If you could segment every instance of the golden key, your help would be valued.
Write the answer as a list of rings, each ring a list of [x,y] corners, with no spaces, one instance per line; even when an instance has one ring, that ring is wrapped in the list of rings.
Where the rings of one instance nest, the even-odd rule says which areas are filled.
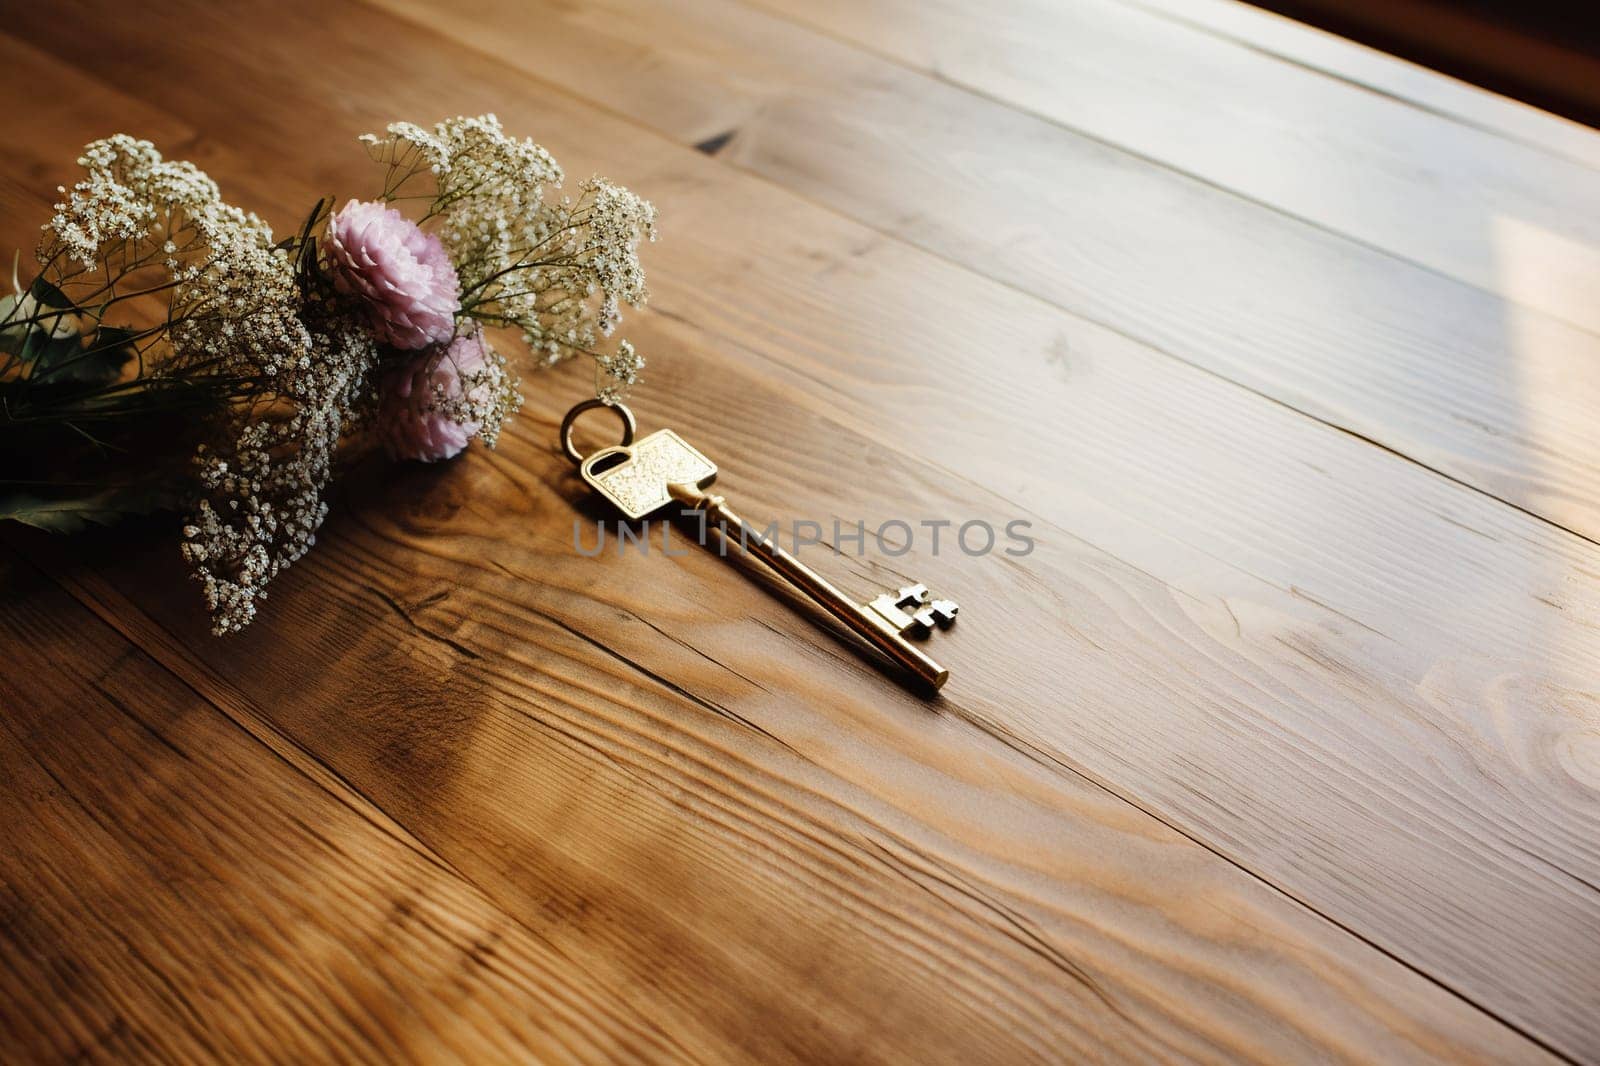
[[[949,628],[960,609],[953,601],[934,599],[923,584],[915,584],[882,594],[865,604],[858,604],[730,509],[722,496],[705,492],[718,474],[714,464],[670,429],[660,429],[635,442],[636,421],[627,406],[592,400],[577,405],[566,414],[559,432],[562,450],[578,467],[583,480],[631,520],[639,520],[673,503],[697,512],[720,529],[726,543],[736,542],[884,655],[936,691],[948,679],[948,672],[913,643],[910,636],[925,636],[936,628]],[[579,415],[596,408],[610,409],[624,422],[622,443],[584,456],[572,444],[572,431]]]

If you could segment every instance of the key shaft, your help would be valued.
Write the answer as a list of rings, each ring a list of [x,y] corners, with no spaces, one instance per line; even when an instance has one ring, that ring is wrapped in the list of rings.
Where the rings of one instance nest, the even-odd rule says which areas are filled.
[[[726,538],[738,537],[741,547],[753,554],[778,575],[895,663],[910,672],[933,690],[940,689],[949,673],[885,620],[848,597],[826,579],[776,543],[768,539],[728,506],[721,495],[705,493],[692,485],[671,485],[669,491],[675,501],[704,515],[709,523],[717,524]]]

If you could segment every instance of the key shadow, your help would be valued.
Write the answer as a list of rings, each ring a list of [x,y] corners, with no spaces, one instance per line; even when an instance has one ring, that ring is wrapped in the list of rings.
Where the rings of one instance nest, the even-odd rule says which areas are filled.
[[[769,596],[785,605],[797,618],[826,633],[856,661],[871,667],[879,676],[886,676],[925,701],[935,702],[942,698],[941,690],[872,647],[866,640],[811,599],[792,582],[786,579],[753,553],[742,548],[738,536],[708,523],[705,540],[700,540],[701,522],[692,510],[685,508],[672,514],[675,528],[686,528],[701,550],[719,557],[750,582],[762,588]],[[784,635],[792,639],[804,640],[795,629],[785,629]],[[804,641],[820,651],[828,652],[818,641]]]

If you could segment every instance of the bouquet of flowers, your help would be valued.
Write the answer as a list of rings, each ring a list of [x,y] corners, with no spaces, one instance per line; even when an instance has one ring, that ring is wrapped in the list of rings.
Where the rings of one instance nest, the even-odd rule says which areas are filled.
[[[360,139],[381,172],[381,190],[374,200],[320,201],[294,235],[277,241],[264,221],[223,201],[215,182],[189,162],[164,160],[152,144],[122,134],[89,144],[79,162],[86,172],[43,227],[36,278],[0,299],[0,517],[62,532],[169,505],[186,513],[181,548],[220,635],[249,625],[273,577],[308,551],[328,510],[324,499],[340,446],[361,434],[378,441],[392,458],[435,462],[459,454],[474,437],[493,448],[502,424],[522,403],[519,380],[492,343],[519,335],[539,366],[581,355],[594,359],[599,397],[613,401],[635,382],[644,361],[625,339],[603,351],[626,305],[640,307],[648,297],[637,247],[655,234],[652,205],[598,177],[561,196],[562,169],[543,147],[510,136],[491,115],[445,120],[430,131],[406,122]]]

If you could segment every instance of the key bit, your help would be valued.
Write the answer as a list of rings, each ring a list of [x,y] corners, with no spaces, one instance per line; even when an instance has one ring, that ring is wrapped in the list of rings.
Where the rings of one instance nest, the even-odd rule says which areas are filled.
[[[736,542],[800,592],[818,604],[891,661],[907,670],[935,691],[948,679],[948,671],[912,643],[907,635],[924,637],[935,628],[948,628],[960,608],[951,600],[934,600],[924,585],[905,586],[892,595],[887,592],[865,605],[856,603],[808,566],[746,522],[719,495],[706,492],[718,473],[715,465],[670,429],[657,430],[635,443],[636,422],[625,405],[592,400],[575,406],[564,418],[559,435],[563,451],[578,466],[582,479],[631,519],[643,518],[673,501],[704,516],[708,525],[715,523],[728,543]],[[622,418],[624,431],[621,443],[584,456],[572,445],[571,430],[582,412],[605,406]]]
[[[925,637],[936,628],[947,629],[955,620],[959,607],[953,600],[933,599],[925,585],[917,584],[902,587],[895,593],[882,593],[865,606],[881,616],[901,633],[920,638]]]

